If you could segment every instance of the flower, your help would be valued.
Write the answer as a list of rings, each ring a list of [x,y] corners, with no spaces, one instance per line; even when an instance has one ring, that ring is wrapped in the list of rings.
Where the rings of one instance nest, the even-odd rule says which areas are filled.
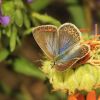
[[[85,100],[85,99],[84,95],[77,93],[79,94],[71,95],[67,98],[69,99],[67,100]]]
[[[0,0],[0,5],[2,2],[2,0]]]
[[[74,94],[78,91],[82,91],[83,90],[89,92],[87,91],[92,91],[93,89],[97,89],[100,85],[100,66],[99,68],[96,64],[98,63],[99,65],[100,61],[100,49],[99,47],[95,49],[95,48],[93,48],[94,45],[94,40],[92,41],[88,42],[90,43],[91,42],[91,54],[90,52],[91,58],[90,57],[89,62],[81,65],[75,69],[71,68],[68,69],[62,72],[58,71],[53,67],[52,66],[52,61],[48,60],[47,60],[43,62],[42,71],[46,74],[49,79],[50,83],[52,84],[53,88],[55,91],[59,90],[63,92],[67,92],[70,94],[68,95],[73,94]],[[95,39],[95,44],[96,46],[99,41],[99,45],[100,45],[100,41],[96,40]],[[92,50],[92,48],[96,51],[94,53]],[[73,99],[71,99],[69,100],[74,100],[74,96],[73,98],[72,96]],[[90,96],[89,96],[86,98],[90,98]],[[83,99],[81,95],[79,98],[81,97]],[[86,100],[91,100],[89,99],[88,99]],[[95,100],[94,98],[93,100]]]
[[[31,3],[33,1],[31,0],[25,0],[29,3]]]
[[[0,24],[4,25],[2,26],[7,26],[8,25],[10,21],[10,17],[8,16],[4,16],[0,15]]]
[[[96,94],[96,92],[97,91],[93,90],[89,92],[88,92],[86,96],[86,99],[85,98],[85,96],[84,95],[79,93],[72,95],[71,94],[68,98],[68,100],[95,100],[99,100],[99,96],[98,98]],[[95,98],[97,97],[98,99]]]
[[[93,90],[91,91],[87,94],[86,100],[96,100],[96,92]]]

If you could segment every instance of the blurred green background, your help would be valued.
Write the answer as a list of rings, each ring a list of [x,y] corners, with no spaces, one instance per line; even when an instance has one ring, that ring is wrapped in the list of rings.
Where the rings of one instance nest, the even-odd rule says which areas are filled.
[[[55,92],[52,92],[52,87],[44,74],[40,69],[41,65],[41,60],[43,60],[43,54],[38,46],[34,40],[33,36],[32,35],[32,28],[39,25],[48,24],[52,24],[58,26],[66,22],[70,22],[75,24],[78,28],[83,29],[87,29],[90,31],[83,33],[93,34],[94,32],[94,24],[98,24],[99,27],[100,25],[100,0],[0,0],[0,100],[68,100],[65,98],[67,98],[66,94],[59,91]],[[8,17],[7,21],[3,20],[4,16]],[[100,32],[100,30],[97,31]],[[5,24],[3,23],[6,22]]]

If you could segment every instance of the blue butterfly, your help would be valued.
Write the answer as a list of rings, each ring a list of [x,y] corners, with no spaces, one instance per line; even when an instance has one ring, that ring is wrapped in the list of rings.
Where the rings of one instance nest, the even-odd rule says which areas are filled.
[[[62,25],[58,28],[56,26],[52,25],[42,25],[34,28],[33,31],[33,36],[39,46],[43,51],[48,58],[49,59],[54,63],[53,66],[56,70],[61,71],[65,71],[67,68],[72,67],[81,59],[85,57],[89,52],[90,51],[90,47],[86,44],[81,44],[81,32],[79,30],[74,24],[70,23],[66,23]]]

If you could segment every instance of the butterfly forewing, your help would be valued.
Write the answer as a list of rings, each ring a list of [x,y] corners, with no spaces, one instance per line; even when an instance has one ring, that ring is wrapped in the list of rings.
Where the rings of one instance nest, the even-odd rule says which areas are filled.
[[[37,43],[43,51],[47,56],[49,59],[53,59],[57,54],[58,56],[58,39],[57,28],[55,26],[51,25],[41,25],[43,26],[39,26],[33,29],[33,36],[35,39]]]
[[[72,47],[80,42],[81,34],[78,28],[74,25],[70,23],[66,23],[62,25],[61,25],[58,30],[59,36],[59,53],[62,54],[62,53],[67,51],[71,49],[72,48],[74,48]]]

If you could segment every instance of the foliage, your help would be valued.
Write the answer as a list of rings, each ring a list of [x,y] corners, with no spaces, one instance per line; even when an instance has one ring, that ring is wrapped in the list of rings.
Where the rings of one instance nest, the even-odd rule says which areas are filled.
[[[39,79],[43,81],[46,80],[46,76],[42,73],[38,67],[38,63],[36,66],[35,60],[34,62],[32,58],[30,61],[31,56],[29,59],[30,50],[25,56],[25,50],[27,50],[27,45],[29,44],[26,44],[26,48],[23,48],[23,41],[26,41],[27,43],[27,37],[29,41],[30,40],[32,36],[32,31],[33,27],[44,24],[52,24],[57,26],[61,25],[62,21],[60,19],[60,21],[55,17],[56,13],[54,14],[49,14],[48,11],[46,12],[49,6],[56,2],[58,2],[60,1],[52,0],[11,0],[0,0],[0,67],[3,67],[2,63],[3,64],[7,67],[5,68],[11,69],[8,71],[15,73],[27,76],[31,76],[34,80],[34,78]],[[79,0],[63,0],[63,4],[67,7],[65,7],[66,12],[64,12],[68,14],[67,11],[68,11],[70,15],[70,19],[68,20],[66,17],[66,22],[68,22],[70,21],[76,24],[79,28],[83,28],[89,26],[85,18],[85,13],[83,9],[83,6],[79,5]],[[53,94],[47,93],[46,97],[45,95],[46,100],[58,100],[59,98],[64,100],[65,98],[66,100],[65,95],[57,92],[58,93]],[[17,94],[15,91],[18,100],[22,99],[25,100],[28,98],[27,100],[31,100],[30,94],[28,93],[20,93],[19,90]],[[2,84],[2,79],[1,82],[0,87],[3,87],[3,89],[7,95],[9,95],[13,94],[13,92],[7,84],[3,83]],[[31,48],[33,48],[37,50],[38,51],[34,41],[32,42],[31,43]],[[20,48],[22,48],[23,55],[21,52],[20,52]],[[70,4],[75,4],[75,6],[70,6]],[[42,58],[37,57],[39,61]],[[11,94],[8,93],[10,90]],[[34,55],[34,59],[36,58]],[[58,13],[62,14],[61,12]],[[49,71],[49,66],[48,69]],[[28,57],[27,55],[28,53]],[[1,88],[0,90],[1,92]]]
[[[1,61],[6,59],[8,55],[11,55],[12,53],[21,42],[21,39],[26,35],[30,34],[32,31],[32,27],[35,26],[39,25],[41,23],[45,23],[43,24],[49,23],[57,25],[61,25],[59,24],[61,23],[54,18],[47,15],[36,13],[36,11],[38,11],[46,7],[50,2],[50,0],[45,0],[42,4],[40,0],[34,1],[31,2],[33,3],[28,3],[28,1],[26,0],[21,0],[15,1],[17,0],[13,0],[7,1],[9,0],[5,0],[3,1],[2,2],[1,8],[3,15],[9,16],[10,17],[10,21],[8,25],[5,28],[2,24],[0,27],[0,37],[1,35],[0,40],[1,44],[0,51],[0,57]],[[6,41],[3,39],[5,36],[6,40]],[[22,74],[24,71],[24,73],[27,72],[23,70]],[[37,21],[39,20],[40,22]],[[38,5],[40,6],[37,6]],[[21,68],[21,65],[20,66]]]
[[[25,59],[23,58],[19,58],[20,59],[16,59],[14,62],[14,70],[17,72],[23,73],[23,74],[36,77],[44,80],[45,79],[45,75],[38,69],[37,69],[35,65],[29,62]],[[24,70],[23,71],[23,69],[24,69]]]

